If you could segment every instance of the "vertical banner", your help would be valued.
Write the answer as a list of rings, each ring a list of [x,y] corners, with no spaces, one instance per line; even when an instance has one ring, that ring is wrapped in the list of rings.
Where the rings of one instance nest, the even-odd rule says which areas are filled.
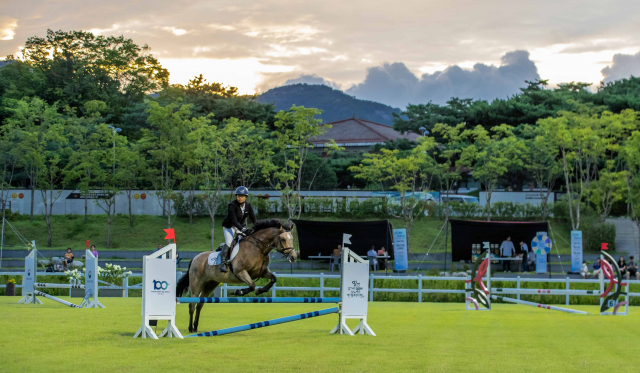
[[[541,250],[541,252],[536,253],[536,273],[547,273],[547,253],[543,250]]]
[[[147,316],[175,316],[175,311],[176,305],[175,301],[176,295],[176,259],[168,259],[158,258],[151,256],[145,256],[144,259],[146,261],[145,266],[146,271],[144,279],[144,299],[145,305],[144,309]]]
[[[571,231],[571,272],[580,272],[583,259],[583,250],[582,231]]]
[[[394,257],[395,271],[402,272],[408,270],[408,251],[407,244],[406,229],[393,229],[394,245]]]
[[[95,298],[98,296],[97,277],[98,276],[97,271],[96,257],[92,253],[90,250],[86,250],[85,261],[85,294],[91,294],[91,296]]]
[[[36,277],[36,272],[37,268],[36,264],[37,258],[37,252],[34,248],[26,258],[25,256],[25,268],[23,278],[23,290],[22,288],[23,295],[28,292],[31,293],[34,291],[34,284]]]

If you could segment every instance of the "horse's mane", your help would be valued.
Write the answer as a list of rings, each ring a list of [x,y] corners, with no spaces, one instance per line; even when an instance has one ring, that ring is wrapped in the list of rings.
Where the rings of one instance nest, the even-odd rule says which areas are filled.
[[[291,231],[293,227],[293,223],[288,223],[282,224],[279,219],[265,219],[261,220],[257,220],[253,227],[253,232],[257,232],[264,229],[271,228],[279,228],[277,229],[283,228],[288,231]]]

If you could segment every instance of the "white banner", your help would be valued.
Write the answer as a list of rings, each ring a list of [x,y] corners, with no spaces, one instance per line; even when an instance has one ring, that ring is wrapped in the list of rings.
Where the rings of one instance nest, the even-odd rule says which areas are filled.
[[[364,263],[348,262],[343,264],[344,268],[342,272],[343,276],[343,280],[342,311],[344,316],[366,316],[368,303],[368,287],[369,265],[368,261]]]
[[[144,286],[145,295],[144,299],[145,303],[144,309],[147,316],[175,316],[175,311],[176,305],[175,301],[176,293],[176,259],[164,259],[145,256],[145,282]]]
[[[395,271],[404,271],[408,270],[408,249],[407,244],[406,229],[393,229],[394,245],[394,255]]]
[[[536,273],[547,273],[547,255],[543,250],[542,253],[537,253],[536,256]]]
[[[97,269],[97,260],[90,250],[86,250],[85,269],[85,293],[90,294],[94,297],[98,295],[98,290],[97,283],[98,285],[97,276],[98,276]]]
[[[36,277],[36,270],[37,252],[34,248],[30,253],[25,259],[25,269],[23,277],[23,290],[22,288],[23,295],[28,292],[30,293],[34,291],[34,284]]]
[[[583,250],[582,231],[571,231],[571,272],[580,272],[583,259]]]

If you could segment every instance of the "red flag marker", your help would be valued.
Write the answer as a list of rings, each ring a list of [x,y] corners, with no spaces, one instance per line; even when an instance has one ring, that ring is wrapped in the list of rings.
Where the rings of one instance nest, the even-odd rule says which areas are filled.
[[[608,243],[601,243],[601,249],[602,251],[607,250],[608,250]]]
[[[86,247],[89,248],[90,246],[90,240],[86,240]]]
[[[173,228],[169,228],[171,229],[165,229],[163,230],[167,233],[167,237],[166,235],[165,239],[173,239],[175,244],[175,233]]]

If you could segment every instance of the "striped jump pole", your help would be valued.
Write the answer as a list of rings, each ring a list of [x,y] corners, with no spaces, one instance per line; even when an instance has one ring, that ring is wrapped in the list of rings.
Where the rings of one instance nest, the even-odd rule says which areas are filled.
[[[35,287],[46,288],[52,288],[71,289],[84,289],[86,285],[78,285],[66,284],[46,283],[35,283],[34,285]]]
[[[223,335],[254,329],[280,324],[288,322],[306,319],[314,317],[321,316],[338,312],[338,307],[296,315],[271,320],[223,329],[207,332],[189,335],[185,337],[206,337]]]
[[[554,306],[548,305],[532,302],[514,299],[512,298],[498,296],[492,295],[491,297],[496,300],[500,300],[513,303],[531,306],[552,310],[570,313],[579,314],[587,314],[587,312],[570,309]]]
[[[61,299],[42,292],[35,290],[34,289],[34,294],[40,296],[47,298],[73,308],[83,308],[79,306]]]
[[[490,290],[493,292],[497,292],[513,294],[518,294],[535,295],[539,294],[560,295],[599,295],[602,293],[598,290],[586,290],[574,289],[570,290],[556,289],[544,289],[506,288],[494,288]]]
[[[329,298],[329,297],[324,298],[312,297],[281,297],[277,298],[265,297],[246,297],[248,298],[234,297],[180,297],[176,299],[178,303],[338,303],[342,300],[338,297]]]

